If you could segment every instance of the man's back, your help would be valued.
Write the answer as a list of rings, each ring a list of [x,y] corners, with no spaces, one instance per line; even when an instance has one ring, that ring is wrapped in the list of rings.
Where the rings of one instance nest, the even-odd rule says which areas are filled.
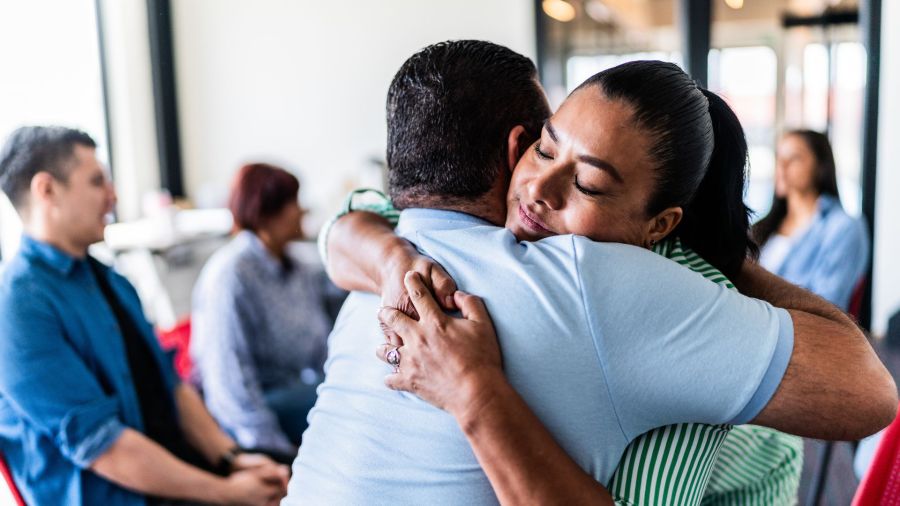
[[[712,284],[678,266],[653,270],[667,261],[622,245],[590,245],[592,266],[578,264],[579,246],[588,242],[567,235],[533,244],[517,244],[510,233],[457,213],[415,210],[405,212],[398,230],[444,266],[466,291],[483,296],[498,332],[508,379],[572,458],[603,484],[608,480],[629,440],[648,429],[676,421],[728,422],[754,416],[775,389],[762,377],[781,377],[787,359],[775,351],[779,338],[779,316],[770,307],[748,300],[749,315],[745,332],[761,334],[754,351],[737,346],[733,351],[743,357],[743,378],[731,381],[716,379],[725,367],[734,367],[738,360],[710,339],[680,340],[690,323],[703,323],[711,336],[730,332],[726,321],[708,315],[720,294]],[[375,316],[380,303],[376,296],[355,293],[345,306],[331,338],[327,374],[297,461],[288,502],[353,504],[378,502],[463,504],[496,502],[492,489],[453,418],[414,397],[389,390],[381,383],[390,370],[371,356],[383,339]],[[673,279],[659,279],[659,289],[688,284],[683,290],[704,286],[693,300],[683,293],[658,299],[668,307],[641,307],[646,283],[625,287],[622,280],[638,275],[673,275]],[[683,373],[660,372],[664,365],[686,360],[699,351],[691,346],[712,348],[699,354],[723,359],[698,371],[693,363],[682,364],[697,381]],[[666,327],[670,314],[681,316],[672,332]],[[785,361],[767,373],[773,354]],[[750,402],[762,381],[763,396]],[[700,308],[695,314],[684,308],[693,304]],[[607,260],[626,264],[598,265]],[[742,305],[730,299],[725,305]]]

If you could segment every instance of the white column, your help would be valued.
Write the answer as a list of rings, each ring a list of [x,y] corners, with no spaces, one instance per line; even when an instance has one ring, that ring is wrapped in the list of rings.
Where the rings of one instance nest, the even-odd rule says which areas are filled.
[[[154,104],[152,87],[146,1],[142,0],[101,0],[101,13],[103,17],[104,45],[109,83],[107,91],[109,101],[115,187],[119,198],[117,209],[119,219],[125,221],[141,217],[141,201],[144,193],[159,189],[159,165],[156,141]]]
[[[877,336],[884,333],[890,316],[900,309],[900,141],[900,53],[900,30],[895,29],[900,25],[900,2],[885,0],[882,4],[882,33],[878,146],[875,235],[874,239],[873,303],[873,331]]]

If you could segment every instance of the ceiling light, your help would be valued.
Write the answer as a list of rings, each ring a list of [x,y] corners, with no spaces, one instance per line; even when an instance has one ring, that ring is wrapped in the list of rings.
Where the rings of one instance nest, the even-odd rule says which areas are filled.
[[[744,0],[725,0],[726,5],[727,5],[731,8],[736,10],[742,8],[744,4]]]
[[[602,23],[610,22],[612,19],[612,13],[609,7],[600,0],[588,0],[585,4],[585,12],[595,21]]]
[[[574,19],[576,15],[576,12],[574,6],[566,0],[543,0],[542,7],[545,13],[550,17],[561,22],[568,22]]]

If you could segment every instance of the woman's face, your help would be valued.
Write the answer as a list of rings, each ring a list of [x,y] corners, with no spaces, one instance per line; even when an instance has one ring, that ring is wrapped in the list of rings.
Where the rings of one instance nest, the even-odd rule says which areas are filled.
[[[813,153],[805,141],[797,135],[788,135],[782,139],[777,148],[775,182],[775,194],[779,197],[786,197],[790,193],[807,193],[815,189],[814,183],[815,171],[817,162]]]
[[[301,219],[303,215],[303,211],[298,202],[294,200],[285,205],[278,213],[267,220],[263,226],[271,237],[281,242],[285,243],[303,238],[302,224]]]
[[[599,90],[588,88],[579,91],[570,96],[544,126],[540,139],[522,156],[513,173],[507,198],[508,208],[506,226],[521,240],[535,240],[557,234],[578,234],[597,241],[625,243],[644,246],[650,243],[651,217],[647,216],[646,207],[654,186],[653,163],[649,154],[650,140],[632,121],[633,112],[630,106],[621,101],[607,99]]]

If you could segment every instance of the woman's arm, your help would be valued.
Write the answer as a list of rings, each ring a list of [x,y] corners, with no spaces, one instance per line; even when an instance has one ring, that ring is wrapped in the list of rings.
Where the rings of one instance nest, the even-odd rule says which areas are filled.
[[[251,305],[253,298],[238,280],[232,278],[229,282],[200,287],[195,299],[198,303],[192,316],[192,332],[191,353],[198,365],[206,407],[238,441],[241,446],[267,449],[289,454],[295,453],[297,449],[280,427],[277,417],[266,402],[251,347],[254,337],[254,329],[259,327],[258,315]]]
[[[433,260],[419,253],[410,242],[396,235],[390,222],[376,213],[364,211],[353,211],[339,218],[333,223],[327,236],[325,248],[327,254],[324,260],[328,274],[336,285],[348,291],[354,290],[381,294],[384,305],[398,308],[407,314],[414,315],[414,311],[402,282],[404,274],[408,271],[418,272],[445,309],[454,309],[453,300],[456,284],[443,268]]]
[[[194,448],[202,454],[211,465],[216,465],[227,452],[237,446],[234,440],[225,434],[209,413],[200,397],[193,388],[182,383],[175,387],[174,396],[179,416],[179,423],[186,440]]]
[[[453,300],[462,312],[462,318],[452,318],[443,312],[418,274],[410,272],[405,277],[405,287],[420,318],[417,322],[396,309],[384,308],[378,316],[386,329],[403,337],[399,370],[385,380],[390,388],[414,392],[427,401],[451,413],[460,425],[501,502],[505,504],[614,504],[606,489],[585,472],[568,456],[505,378],[502,370],[500,352],[493,325],[480,298],[457,291]],[[377,351],[382,361],[393,346],[385,344]]]
[[[178,410],[180,425],[187,441],[204,456],[212,466],[219,465],[225,455],[237,447],[236,442],[223,432],[204,405],[203,401],[196,391],[191,387],[182,383],[177,386],[175,392],[175,399]],[[240,453],[232,459],[231,470],[236,471],[255,468],[262,468],[282,477],[282,485],[286,489],[289,476],[289,470],[286,466],[277,464],[266,455],[255,453]]]
[[[823,299],[768,272],[753,262],[746,261],[735,281],[737,288],[746,295],[764,300],[775,306],[788,310],[794,322],[794,345],[790,362],[781,383],[770,401],[753,422],[793,434],[837,440],[856,440],[876,432],[889,424],[896,413],[897,389],[894,381],[855,322],[839,309]],[[795,415],[799,409],[818,414],[815,422]],[[853,364],[853,373],[848,375],[848,364]],[[842,378],[836,383],[833,378]]]

